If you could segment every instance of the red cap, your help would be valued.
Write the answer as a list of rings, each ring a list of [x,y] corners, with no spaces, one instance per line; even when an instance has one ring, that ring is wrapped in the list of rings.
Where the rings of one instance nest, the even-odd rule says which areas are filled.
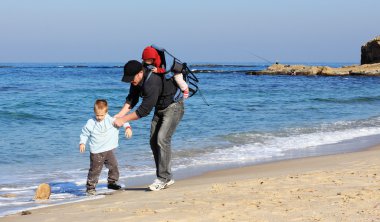
[[[152,48],[154,47],[149,46],[145,48],[142,54],[142,58],[143,60],[150,59],[157,59],[159,56],[156,50],[157,49]]]
[[[158,68],[161,66],[161,59],[157,51],[157,50],[150,46],[149,46],[145,48],[142,54],[142,58],[143,60],[150,59],[154,59],[154,66]]]

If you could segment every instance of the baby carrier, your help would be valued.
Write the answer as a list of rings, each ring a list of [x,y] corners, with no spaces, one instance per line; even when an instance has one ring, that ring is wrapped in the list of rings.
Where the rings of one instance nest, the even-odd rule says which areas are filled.
[[[173,63],[169,70],[168,70],[163,74],[165,74],[165,78],[168,79],[173,78],[174,74],[182,73],[184,80],[188,84],[189,90],[189,97],[191,97],[197,93],[199,91],[200,91],[198,86],[199,80],[189,68],[186,63],[181,62],[180,60],[175,57],[163,48],[156,46],[157,45],[152,45],[153,48],[156,49],[160,57],[161,61],[161,66],[165,68],[166,66],[166,62],[165,53],[169,55],[169,56],[173,58]],[[174,98],[175,101],[179,101],[183,96],[183,94],[179,87],[178,88]],[[202,97],[204,100],[203,96]]]

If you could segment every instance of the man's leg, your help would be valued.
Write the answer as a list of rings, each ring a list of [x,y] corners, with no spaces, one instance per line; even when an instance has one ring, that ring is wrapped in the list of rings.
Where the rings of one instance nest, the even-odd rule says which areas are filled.
[[[184,105],[182,101],[181,102],[175,103],[171,105],[165,109],[161,111],[162,117],[162,123],[158,131],[157,137],[158,153],[159,159],[158,163],[157,176],[160,180],[167,182],[172,179],[171,166],[171,140],[176,128],[181,120],[184,114]]]
[[[150,137],[150,146],[153,154],[156,167],[156,174],[158,178],[158,172],[159,154],[159,148],[157,142],[157,138],[158,132],[160,128],[162,122],[160,118],[157,113],[155,113],[152,120],[151,124]]]

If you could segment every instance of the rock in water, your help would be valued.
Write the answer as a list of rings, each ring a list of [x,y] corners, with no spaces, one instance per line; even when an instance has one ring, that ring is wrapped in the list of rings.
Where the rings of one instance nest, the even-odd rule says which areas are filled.
[[[4,194],[0,195],[0,197],[7,198],[13,198],[17,197],[17,194],[14,194],[10,193],[8,194]]]
[[[364,45],[361,48],[361,64],[365,64],[380,63],[380,36],[379,36],[374,39],[368,42]]]
[[[34,198],[36,200],[45,200],[49,199],[49,198],[51,194],[51,188],[49,184],[43,183],[39,185],[36,191]]]

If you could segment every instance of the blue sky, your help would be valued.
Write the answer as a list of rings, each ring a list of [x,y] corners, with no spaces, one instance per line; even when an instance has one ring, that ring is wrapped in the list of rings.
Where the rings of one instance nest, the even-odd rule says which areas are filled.
[[[190,62],[262,62],[254,54],[272,61],[287,62],[360,62],[360,46],[380,34],[379,24],[380,18],[380,1],[376,0],[351,1],[347,0],[279,0],[254,1],[244,0],[227,1],[205,0],[178,1],[160,0],[131,1],[119,0],[108,1],[92,0],[67,0],[63,1],[47,0],[2,0],[0,4],[0,25],[1,29],[0,54],[0,62],[123,62],[130,59],[140,59],[142,48],[153,43],[164,47],[183,60]]]

